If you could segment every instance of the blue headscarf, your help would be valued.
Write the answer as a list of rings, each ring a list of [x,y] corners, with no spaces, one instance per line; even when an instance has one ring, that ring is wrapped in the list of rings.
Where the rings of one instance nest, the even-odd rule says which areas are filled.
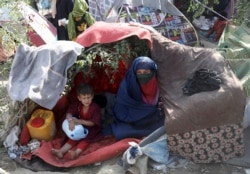
[[[141,105],[145,106],[144,105],[142,98],[142,95],[138,81],[137,82],[136,71],[139,69],[150,69],[151,71],[156,73],[157,69],[157,66],[153,60],[147,57],[137,57],[133,62],[130,68],[127,72],[124,79],[123,80],[120,85],[117,96],[117,103],[126,104],[130,103],[133,104]],[[147,107],[149,106],[147,105],[146,105]]]

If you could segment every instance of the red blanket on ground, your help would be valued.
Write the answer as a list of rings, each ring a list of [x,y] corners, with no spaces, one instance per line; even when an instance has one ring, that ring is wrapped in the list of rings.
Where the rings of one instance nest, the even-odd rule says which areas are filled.
[[[116,157],[124,152],[129,146],[128,142],[134,141],[138,143],[141,140],[133,138],[128,138],[118,141],[112,136],[97,137],[99,139],[90,144],[87,148],[78,158],[74,160],[70,160],[68,155],[66,153],[64,158],[60,159],[50,153],[52,148],[59,149],[65,142],[66,135],[62,132],[61,128],[62,122],[65,118],[65,114],[69,100],[73,97],[75,93],[71,92],[73,93],[69,93],[69,96],[64,96],[60,99],[56,105],[53,110],[55,117],[57,129],[57,133],[56,137],[52,140],[47,142],[41,142],[41,146],[32,153],[27,154],[22,156],[22,158],[30,160],[33,155],[37,156],[47,163],[53,166],[60,167],[73,167],[86,165],[95,163],[110,159]],[[20,140],[20,143],[24,145],[24,144],[29,142],[30,138],[29,132],[27,126],[23,129]]]
[[[52,141],[48,142],[43,142],[40,148],[33,153],[35,155],[42,159],[47,163],[57,167],[73,167],[86,165],[104,161],[105,160],[112,159],[110,158],[116,157],[124,152],[129,146],[128,142],[133,141],[138,143],[140,141],[137,139],[129,138],[121,140],[122,141],[117,141],[112,137],[105,137],[105,138],[97,142],[90,144],[89,146],[78,158],[73,160],[67,159],[67,154],[66,154],[64,159],[60,159],[51,154],[50,151],[53,148],[58,148],[62,145],[63,139],[56,139]]]

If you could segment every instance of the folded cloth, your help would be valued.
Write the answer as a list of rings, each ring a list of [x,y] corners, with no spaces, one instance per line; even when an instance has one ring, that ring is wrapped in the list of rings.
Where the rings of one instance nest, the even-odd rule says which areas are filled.
[[[140,157],[143,153],[139,145],[140,144],[138,144],[134,142],[128,142],[130,146],[123,154],[122,158],[119,161],[118,159],[118,164],[125,170],[129,169],[130,167],[136,163],[136,159]]]

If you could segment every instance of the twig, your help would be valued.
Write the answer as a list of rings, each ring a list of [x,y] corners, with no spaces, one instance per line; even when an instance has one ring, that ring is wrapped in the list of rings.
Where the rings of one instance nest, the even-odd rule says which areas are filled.
[[[209,7],[197,0],[195,0],[196,2],[200,4],[205,8],[211,11],[224,19],[228,21],[229,20],[231,20],[223,16],[217,12],[213,10],[213,9]]]

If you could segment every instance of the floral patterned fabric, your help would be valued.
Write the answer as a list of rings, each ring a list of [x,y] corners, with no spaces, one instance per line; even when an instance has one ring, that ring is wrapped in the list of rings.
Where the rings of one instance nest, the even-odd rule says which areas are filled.
[[[217,163],[221,162],[226,161],[234,157],[243,155],[244,151],[243,136],[243,127],[239,124],[233,124],[229,125],[226,125],[214,127],[188,132],[181,134],[175,134],[168,137],[168,145],[171,152],[179,155],[196,163]]]

